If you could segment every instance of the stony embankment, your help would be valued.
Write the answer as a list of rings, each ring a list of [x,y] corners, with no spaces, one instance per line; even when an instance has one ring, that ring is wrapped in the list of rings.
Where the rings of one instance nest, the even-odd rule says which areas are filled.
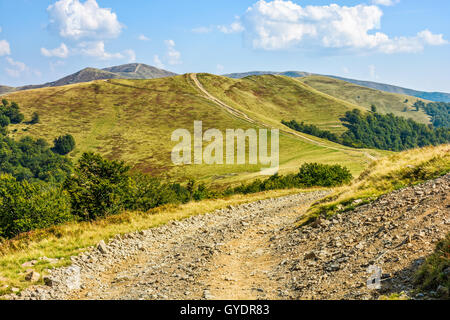
[[[444,237],[450,230],[450,175],[423,184],[400,190],[384,196],[372,203],[335,217],[300,229],[294,229],[295,222],[311,204],[326,195],[326,191],[317,191],[242,205],[191,218],[146,231],[117,237],[107,244],[102,242],[95,248],[73,259],[72,267],[53,270],[45,279],[46,285],[33,287],[17,295],[7,296],[12,299],[376,299],[383,294],[403,292],[411,298],[432,298],[434,293],[412,293],[412,274],[433,250],[436,242]],[[368,266],[376,266],[382,269],[382,287],[378,291],[367,288]]]

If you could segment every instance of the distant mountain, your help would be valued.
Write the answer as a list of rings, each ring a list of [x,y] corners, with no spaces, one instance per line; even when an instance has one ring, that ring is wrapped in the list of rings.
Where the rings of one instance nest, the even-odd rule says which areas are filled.
[[[325,75],[324,76],[352,83],[361,86],[386,92],[406,95],[415,97],[427,100],[441,102],[450,102],[450,93],[436,92],[427,92],[404,88],[402,87],[374,82],[357,80],[335,76]],[[319,76],[323,76],[323,75],[304,72],[298,71],[278,72],[264,71],[252,71],[254,72],[238,73],[227,74],[223,76],[236,79],[244,78],[249,76],[266,75],[268,74],[273,75],[282,75],[290,77],[302,77],[314,75]]]
[[[386,92],[395,93],[412,96],[420,98],[427,100],[441,102],[450,102],[450,93],[436,92],[426,92],[409,89],[397,86],[367,81],[363,81],[351,79],[335,76],[327,76],[337,79],[345,81],[362,86]]]
[[[223,75],[223,76],[231,78],[238,79],[244,78],[250,76],[271,75],[278,75],[292,77],[296,78],[297,77],[303,77],[313,75],[315,74],[305,72],[295,71],[280,72],[262,71],[251,71],[253,72],[239,73],[234,73]]]
[[[65,77],[56,81],[38,85],[29,85],[15,88],[4,86],[0,86],[0,94],[8,93],[16,91],[20,91],[32,89],[61,86],[72,84],[94,81],[95,80],[120,79],[151,79],[175,76],[176,74],[171,72],[143,64],[135,63],[129,64],[102,69],[90,68],[86,68],[80,71]]]

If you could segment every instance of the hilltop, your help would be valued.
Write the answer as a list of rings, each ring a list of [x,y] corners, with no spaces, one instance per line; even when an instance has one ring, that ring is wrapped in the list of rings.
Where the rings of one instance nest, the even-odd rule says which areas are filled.
[[[265,71],[254,71],[252,72],[239,73],[225,74],[224,76],[237,79],[244,78],[249,76],[260,75],[265,75],[269,74],[274,75],[283,75],[296,78],[300,77],[313,76],[323,76],[336,79],[341,80],[355,84],[360,86],[382,91],[386,92],[399,94],[406,95],[431,101],[442,102],[450,102],[450,93],[436,92],[427,92],[405,88],[393,85],[386,84],[368,81],[364,81],[341,77],[337,76],[327,75],[323,75],[306,72],[298,71],[279,72]]]
[[[0,94],[18,91],[51,87],[55,87],[79,83],[89,82],[97,80],[118,79],[151,79],[175,76],[176,74],[171,72],[143,64],[137,63],[132,63],[103,69],[91,68],[86,68],[75,73],[55,81],[39,85],[28,85],[14,88],[5,86],[0,86]]]

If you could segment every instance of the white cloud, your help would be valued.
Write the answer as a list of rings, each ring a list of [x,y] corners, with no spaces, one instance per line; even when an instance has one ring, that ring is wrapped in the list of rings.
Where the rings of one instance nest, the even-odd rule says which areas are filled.
[[[131,63],[136,61],[136,54],[134,50],[128,49],[129,50],[125,50],[124,53],[127,57],[128,55],[128,62],[130,62]]]
[[[211,27],[196,27],[198,28],[194,28],[191,30],[193,33],[204,34],[212,32],[213,28]]]
[[[165,68],[165,66],[162,62],[158,55],[154,55],[154,60],[153,58],[155,66],[156,67],[161,69]]]
[[[83,42],[79,44],[79,48],[78,50],[81,55],[97,58],[101,60],[119,59],[123,59],[124,55],[120,53],[108,53],[105,49],[105,45],[103,41],[98,41],[94,42]]]
[[[11,53],[9,42],[5,40],[0,40],[0,56],[10,55]]]
[[[138,36],[138,39],[141,41],[150,41],[150,39],[146,36],[142,34]]]
[[[61,43],[61,44],[58,48],[52,49],[41,48],[41,54],[46,57],[50,57],[67,58],[69,55],[69,50],[67,46],[63,43]]]
[[[168,58],[168,62],[170,65],[174,65],[181,64],[181,53],[175,49],[175,42],[172,40],[165,40],[165,43],[167,47],[168,52],[167,53]]]
[[[219,72],[222,72],[224,70],[224,66],[220,64],[219,65],[218,63],[216,67]]]
[[[244,28],[239,20],[237,20],[230,25],[228,26],[223,26],[225,25],[218,26],[219,31],[226,34],[238,33],[244,31]]]
[[[61,37],[73,40],[88,39],[99,39],[116,38],[121,32],[123,25],[119,22],[115,13],[111,12],[111,9],[100,8],[95,0],[87,0],[83,3],[78,0],[61,0],[49,6],[47,10],[50,17],[50,27],[56,29]]]
[[[11,67],[5,69],[8,74],[12,77],[14,77],[18,78],[23,72],[27,70],[27,66],[23,63],[18,61],[16,61],[9,57],[7,57],[6,60]]]
[[[429,30],[425,30],[418,33],[418,37],[423,40],[426,44],[433,45],[441,45],[448,44],[448,41],[443,38],[443,34],[432,34]]]
[[[249,8],[243,17],[245,36],[253,48],[268,50],[279,50],[295,48],[311,49],[323,48],[356,51],[360,50],[387,53],[410,52],[418,52],[423,50],[425,45],[438,45],[446,43],[442,35],[435,35],[427,30],[423,31],[412,37],[397,37],[391,38],[383,32],[374,32],[381,27],[381,20],[383,13],[379,7],[371,5],[358,5],[351,7],[341,6],[334,4],[323,6],[309,6],[303,7],[290,1],[275,0],[270,2],[261,0]]]
[[[400,2],[400,0],[372,0],[372,3],[376,5],[388,6],[392,6]]]

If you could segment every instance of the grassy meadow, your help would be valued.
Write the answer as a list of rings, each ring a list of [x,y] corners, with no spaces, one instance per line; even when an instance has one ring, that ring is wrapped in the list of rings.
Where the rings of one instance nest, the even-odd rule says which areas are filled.
[[[119,80],[115,79],[50,88],[46,88],[13,93],[6,96],[8,100],[18,102],[27,119],[36,111],[40,116],[40,123],[34,125],[22,124],[10,126],[11,137],[18,138],[28,135],[38,138],[43,138],[50,143],[57,137],[66,133],[74,136],[77,146],[70,156],[76,161],[84,151],[97,152],[110,159],[124,160],[136,170],[167,179],[182,181],[192,178],[220,185],[234,183],[259,177],[260,165],[202,165],[174,166],[171,161],[171,150],[178,143],[170,141],[172,132],[179,128],[188,129],[192,135],[194,120],[202,120],[204,130],[215,127],[223,132],[228,128],[257,129],[256,125],[233,116],[203,96],[188,75],[149,80]],[[339,131],[338,117],[352,108],[344,105],[338,108],[328,100],[312,92],[303,89],[304,85],[295,80],[284,77],[262,77],[258,80],[264,83],[251,84],[269,91],[260,93],[264,99],[256,99],[251,87],[239,92],[239,105],[254,106],[245,111],[252,117],[259,113],[265,125],[282,128],[281,119],[294,117],[334,127]],[[289,134],[280,133],[280,174],[295,172],[303,163],[312,161],[327,164],[341,164],[349,167],[353,174],[359,174],[372,160],[362,151],[344,147],[313,137],[307,136],[316,144]],[[204,74],[200,78],[206,88],[228,103],[230,99],[222,96],[217,90],[219,80],[225,92],[230,92],[224,86],[237,80]],[[310,99],[298,105],[290,103],[295,100],[304,101],[294,96],[303,94]],[[272,91],[269,86],[274,86],[275,91],[285,88],[277,97],[271,97]],[[372,155],[379,156],[387,153],[369,150]],[[336,112],[335,121],[329,115]],[[278,112],[273,110],[278,105]]]

